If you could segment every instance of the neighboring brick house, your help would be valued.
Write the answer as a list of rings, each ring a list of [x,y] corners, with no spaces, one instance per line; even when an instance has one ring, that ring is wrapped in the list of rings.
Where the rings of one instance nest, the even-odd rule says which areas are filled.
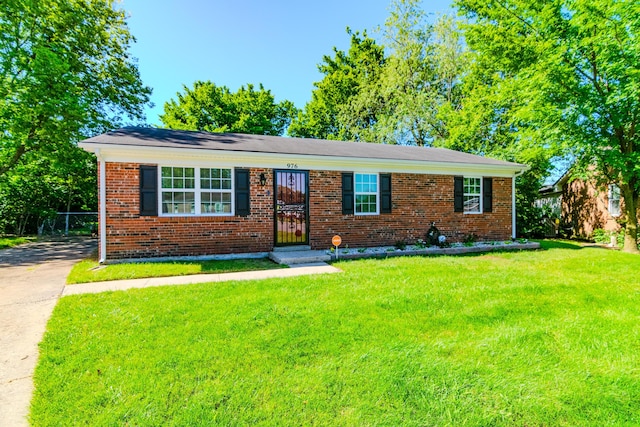
[[[432,221],[453,242],[473,233],[483,240],[503,240],[515,237],[514,179],[526,166],[444,149],[238,134],[218,134],[147,128],[124,128],[82,141],[79,146],[97,155],[99,165],[100,261],[112,259],[270,252],[275,246],[305,245],[315,249],[329,248],[333,235],[340,235],[344,246],[363,247],[391,245],[399,241],[410,243],[424,237]]]
[[[608,231],[617,231],[621,228],[619,222],[621,215],[621,203],[620,190],[615,184],[599,185],[593,180],[571,179],[570,173],[566,173],[556,183],[542,188],[536,204],[540,207],[548,206],[553,216],[559,220],[559,233],[568,237],[587,239],[592,238],[594,230],[601,229]]]

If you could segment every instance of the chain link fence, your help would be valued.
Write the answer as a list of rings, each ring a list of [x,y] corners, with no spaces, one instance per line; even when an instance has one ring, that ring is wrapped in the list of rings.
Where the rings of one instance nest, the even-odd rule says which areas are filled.
[[[98,212],[58,212],[56,216],[44,220],[38,227],[38,236],[63,236],[76,235],[97,236],[98,228]]]

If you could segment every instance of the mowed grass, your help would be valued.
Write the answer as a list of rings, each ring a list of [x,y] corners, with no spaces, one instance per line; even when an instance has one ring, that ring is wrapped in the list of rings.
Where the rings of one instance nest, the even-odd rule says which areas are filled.
[[[192,261],[150,262],[111,264],[102,266],[95,260],[88,259],[75,264],[67,279],[67,284],[73,284],[115,280],[162,277],[212,273],[218,274],[223,273],[288,268],[285,266],[277,264],[266,258],[259,258],[255,259],[240,259],[226,260]]]
[[[209,425],[432,426],[631,426],[640,424],[640,257],[613,251],[552,243],[543,251],[456,257],[411,257],[337,263],[344,273],[272,280],[153,288],[61,298],[55,309],[40,349],[31,410],[32,425],[89,425],[192,426]]]
[[[25,237],[10,237],[6,236],[4,237],[0,237],[0,249],[4,249],[9,248],[26,243],[32,242],[37,240],[36,237],[29,236]]]

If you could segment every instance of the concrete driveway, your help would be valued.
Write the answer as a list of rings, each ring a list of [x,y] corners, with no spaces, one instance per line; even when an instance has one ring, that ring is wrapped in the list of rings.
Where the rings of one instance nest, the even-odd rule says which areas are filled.
[[[0,426],[28,426],[27,416],[33,389],[33,374],[38,356],[38,344],[42,339],[46,325],[56,303],[64,288],[66,277],[74,263],[90,255],[97,245],[96,240],[85,238],[70,238],[62,240],[36,242],[9,249],[0,250]]]

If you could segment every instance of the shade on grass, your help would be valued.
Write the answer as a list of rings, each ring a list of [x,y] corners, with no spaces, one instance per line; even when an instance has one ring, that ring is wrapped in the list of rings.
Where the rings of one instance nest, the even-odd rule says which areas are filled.
[[[392,258],[338,263],[345,273],[251,282],[206,284],[65,297],[58,303],[42,343],[31,416],[34,425],[425,425],[640,425],[640,286],[636,278],[640,257],[596,248],[550,249],[546,251],[491,254],[481,256]]]

